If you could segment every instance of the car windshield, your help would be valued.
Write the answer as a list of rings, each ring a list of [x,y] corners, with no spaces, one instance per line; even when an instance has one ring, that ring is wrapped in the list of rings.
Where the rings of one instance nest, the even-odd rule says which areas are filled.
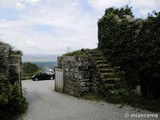
[[[53,74],[53,71],[46,71],[45,73],[49,74]]]
[[[49,74],[54,74],[54,71],[52,69],[48,68],[42,68],[42,69],[41,73],[45,73],[51,75]]]

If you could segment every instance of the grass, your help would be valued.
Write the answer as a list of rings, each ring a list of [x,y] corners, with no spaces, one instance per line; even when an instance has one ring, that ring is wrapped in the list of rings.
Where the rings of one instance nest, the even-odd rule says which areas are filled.
[[[98,95],[91,92],[87,94],[82,96],[83,97],[79,97],[82,99],[94,101],[103,101],[115,104],[120,104],[119,108],[122,108],[124,106],[129,106],[143,110],[146,110],[154,112],[160,112],[160,99],[157,100],[145,99],[138,95],[134,93],[130,93],[129,95],[125,96],[119,96],[111,95],[107,97],[101,96],[103,95]]]
[[[93,93],[94,92],[90,92],[80,97],[82,99],[94,101],[99,101],[97,102],[101,101],[104,101],[104,97]]]
[[[138,95],[134,93],[130,93],[129,95],[125,96],[110,96],[109,98],[105,98],[105,100],[111,103],[126,105],[127,105],[143,110],[148,110],[154,112],[160,112],[160,100],[146,99],[145,99]]]
[[[77,56],[84,55],[84,49],[80,49],[82,50],[72,51],[74,52],[69,52],[63,55],[64,56]]]

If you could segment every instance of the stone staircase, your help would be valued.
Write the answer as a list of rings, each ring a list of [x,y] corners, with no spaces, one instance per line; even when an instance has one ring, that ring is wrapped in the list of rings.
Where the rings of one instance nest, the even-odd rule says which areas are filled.
[[[97,49],[92,49],[94,50],[89,50],[87,53],[88,57],[89,56],[95,67],[93,72],[94,76],[97,76],[92,78],[96,78],[97,79],[93,79],[92,83],[96,85],[92,85],[96,87],[94,90],[96,90],[98,92],[103,92],[101,93],[106,94],[115,87],[115,83],[119,80],[121,79],[117,77],[117,74],[114,69],[109,63],[105,61],[105,57],[104,59],[102,52]]]

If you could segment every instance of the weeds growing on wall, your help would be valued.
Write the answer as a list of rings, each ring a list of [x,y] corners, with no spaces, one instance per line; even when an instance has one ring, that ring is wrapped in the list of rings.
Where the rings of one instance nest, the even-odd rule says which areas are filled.
[[[134,17],[131,10],[132,9],[127,6],[124,8],[117,9],[113,8],[110,8],[106,10],[104,16],[99,20],[98,25],[98,38],[99,40],[98,47],[103,53],[106,58],[106,60],[112,64],[114,66],[120,66],[120,70],[124,71],[125,73],[125,79],[129,88],[131,89],[135,88],[137,84],[141,84],[140,85],[142,89],[142,96],[146,98],[160,98],[160,46],[160,13],[155,12],[147,18],[143,20],[141,19],[134,19]]]
[[[74,52],[69,52],[63,55],[64,56],[74,56],[85,55],[84,51],[86,50],[82,49],[81,50],[73,51]]]

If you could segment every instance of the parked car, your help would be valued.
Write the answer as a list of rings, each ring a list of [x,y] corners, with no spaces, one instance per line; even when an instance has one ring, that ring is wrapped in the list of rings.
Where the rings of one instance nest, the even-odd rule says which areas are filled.
[[[32,80],[36,81],[41,80],[53,80],[55,77],[55,75],[53,71],[49,71],[47,72],[43,72],[36,75],[32,76]]]

